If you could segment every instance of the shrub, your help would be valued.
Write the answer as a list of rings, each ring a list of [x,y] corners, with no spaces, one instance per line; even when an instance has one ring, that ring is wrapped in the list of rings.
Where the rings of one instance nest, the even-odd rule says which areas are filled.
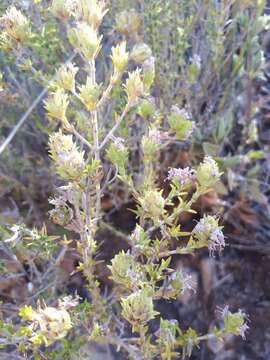
[[[184,101],[179,107],[175,106],[166,114],[156,107],[150,94],[155,78],[155,62],[150,48],[143,43],[130,48],[124,40],[111,48],[110,75],[102,78],[97,60],[102,47],[101,25],[107,9],[103,1],[91,0],[67,1],[53,0],[49,9],[67,31],[67,37],[73,49],[73,53],[65,64],[59,68],[53,81],[49,82],[50,94],[44,102],[49,121],[55,123],[55,131],[50,134],[49,145],[50,156],[61,182],[56,195],[50,201],[53,208],[50,212],[51,219],[67,231],[59,243],[63,248],[57,249],[51,245],[57,238],[48,236],[45,227],[40,231],[27,229],[23,226],[15,226],[11,229],[14,234],[4,241],[7,255],[12,251],[23,254],[40,278],[40,291],[44,293],[44,282],[53,277],[65,252],[74,238],[80,261],[77,270],[83,273],[90,300],[79,304],[77,298],[65,297],[54,303],[55,293],[50,293],[46,301],[40,301],[35,305],[26,305],[20,309],[19,315],[24,325],[1,323],[2,345],[11,345],[26,356],[42,359],[43,354],[50,354],[51,358],[59,358],[64,350],[66,358],[70,358],[80,343],[90,341],[111,344],[133,359],[153,359],[159,356],[164,359],[190,356],[194,347],[199,346],[200,342],[214,337],[221,340],[228,334],[244,336],[248,327],[246,314],[240,311],[233,313],[226,307],[221,311],[222,325],[201,336],[193,328],[181,329],[177,321],[163,319],[155,308],[155,302],[160,299],[173,299],[193,286],[189,276],[180,270],[171,269],[170,264],[173,255],[191,254],[202,248],[208,248],[211,255],[223,250],[225,242],[218,217],[205,215],[191,231],[185,231],[179,222],[179,216],[185,212],[194,213],[193,204],[217,185],[222,174],[216,161],[212,157],[206,156],[197,168],[170,168],[164,185],[158,184],[158,165],[160,152],[172,144],[187,141],[192,132],[198,129]],[[97,240],[97,232],[103,225],[102,199],[106,190],[116,178],[124,184],[126,190],[136,203],[135,213],[137,221],[136,228],[125,237],[130,249],[120,252],[113,257],[108,265],[113,283],[113,290],[109,296],[104,295],[97,275],[98,255],[100,245]],[[10,7],[2,18],[2,43],[6,51],[17,51],[27,45],[33,31],[30,20],[14,7]],[[117,18],[118,31],[135,38],[141,21],[133,10],[131,15],[120,13]],[[196,87],[198,79],[199,58],[195,58],[188,68],[189,78]],[[135,153],[139,154],[142,165],[137,172],[130,165],[130,159]],[[140,127],[135,149],[131,130]],[[156,331],[152,331],[151,322],[157,318],[159,323]],[[38,269],[40,264],[48,269],[41,276]],[[56,340],[62,343],[62,349],[52,348]],[[131,338],[128,332],[128,324],[134,334]],[[62,340],[70,334],[69,340]],[[174,239],[178,246],[173,246]]]

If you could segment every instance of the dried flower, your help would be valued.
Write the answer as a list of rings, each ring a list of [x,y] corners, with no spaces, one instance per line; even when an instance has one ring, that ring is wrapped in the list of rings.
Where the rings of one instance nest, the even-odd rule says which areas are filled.
[[[211,188],[212,187],[219,181],[221,174],[219,170],[218,166],[215,160],[208,156],[206,156],[203,161],[199,166],[196,172],[197,176],[198,183],[203,187],[207,188]]]
[[[205,215],[194,228],[192,232],[195,238],[200,242],[202,246],[208,246],[209,251],[211,256],[215,252],[221,252],[225,246],[225,241],[224,236],[222,232],[222,228],[218,224],[218,220],[214,217],[209,215]]]
[[[115,74],[116,73],[122,73],[125,68],[126,67],[128,62],[129,54],[126,50],[126,42],[123,42],[112,48],[112,53],[111,57],[114,67]]]

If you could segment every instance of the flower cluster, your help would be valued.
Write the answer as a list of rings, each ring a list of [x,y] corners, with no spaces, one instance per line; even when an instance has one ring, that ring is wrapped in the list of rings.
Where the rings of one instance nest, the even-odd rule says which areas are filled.
[[[201,243],[203,244],[203,243],[207,244],[210,254],[213,255],[215,251],[216,252],[221,252],[225,246],[225,241],[224,236],[222,232],[222,228],[218,224],[218,220],[214,217],[209,215],[205,215],[198,223],[194,228],[193,230],[193,234],[196,239]]]
[[[49,143],[51,156],[55,162],[57,171],[60,176],[64,179],[69,180],[80,180],[82,176],[85,169],[84,152],[79,151],[75,143],[73,142],[72,135],[65,135],[60,131],[50,136],[50,141]]]
[[[20,315],[23,320],[31,322],[31,325],[29,326],[29,330],[30,341],[35,345],[39,345],[44,344],[45,346],[49,346],[57,340],[64,338],[72,327],[71,319],[66,307],[68,303],[68,308],[73,307],[77,305],[76,301],[71,303],[71,297],[67,303],[67,299],[61,302],[59,308],[45,305],[43,306],[38,306],[37,310],[32,309],[32,307],[28,306],[23,307],[20,311]]]
[[[179,182],[181,186],[183,186],[190,185],[196,178],[196,176],[194,170],[189,167],[185,167],[187,168],[171,168],[169,169],[167,179],[170,180],[175,180]]]

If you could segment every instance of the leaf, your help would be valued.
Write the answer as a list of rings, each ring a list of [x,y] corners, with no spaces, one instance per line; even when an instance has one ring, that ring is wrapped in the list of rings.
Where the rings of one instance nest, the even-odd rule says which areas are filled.
[[[203,144],[203,149],[205,154],[211,156],[215,157],[219,155],[220,150],[220,146],[218,145],[207,142],[206,142],[204,143]]]

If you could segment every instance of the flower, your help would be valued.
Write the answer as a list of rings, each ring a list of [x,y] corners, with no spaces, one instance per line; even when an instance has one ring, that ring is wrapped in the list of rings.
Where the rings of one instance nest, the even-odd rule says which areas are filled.
[[[200,242],[202,246],[208,246],[209,252],[211,256],[215,252],[221,252],[225,246],[225,241],[224,236],[222,232],[222,228],[218,224],[218,220],[214,217],[209,215],[205,215],[197,224],[194,228],[192,232],[195,238]]]
[[[188,112],[186,108],[179,109],[175,104],[171,109],[171,113],[168,118],[168,121],[171,128],[175,133],[176,139],[180,140],[184,140],[188,139],[191,135],[193,131],[195,126],[193,121],[191,120],[191,116],[189,112]]]
[[[149,139],[153,142],[158,145],[159,144],[161,144],[162,139],[162,135],[160,131],[159,130],[155,128],[151,128],[149,131]]]
[[[121,33],[127,36],[132,34],[137,33],[140,28],[141,24],[141,19],[139,15],[134,8],[130,10],[125,10],[119,13],[116,18],[116,30]]]
[[[74,297],[70,295],[69,296],[65,296],[64,298],[58,300],[58,304],[59,308],[62,308],[67,310],[69,309],[77,306],[79,302],[79,297],[77,296]]]
[[[115,147],[120,151],[125,151],[125,141],[124,139],[119,137],[115,137],[113,140]]]
[[[55,118],[60,120],[65,121],[66,115],[66,111],[69,104],[68,97],[68,95],[61,89],[57,89],[55,92],[50,95],[46,101],[44,101],[45,107],[46,111],[47,110],[48,114],[51,118]]]
[[[136,64],[142,64],[148,60],[152,56],[152,52],[150,48],[147,44],[143,43],[139,43],[141,44],[136,44],[133,48],[131,52],[130,57]]]
[[[80,0],[78,2],[76,14],[77,15],[84,21],[86,21],[92,28],[96,30],[100,25],[102,21],[103,18],[107,12],[105,8],[105,2],[103,1],[91,0]]]
[[[65,21],[69,19],[69,18],[73,13],[75,9],[76,5],[76,0],[53,0],[51,5],[50,9],[53,15],[62,21]]]
[[[131,324],[133,328],[133,332],[137,330],[140,325],[143,325],[155,317],[157,313],[154,309],[152,297],[148,295],[146,290],[140,290],[130,295],[126,298],[123,298],[121,302],[122,308],[122,314],[125,319]]]
[[[195,179],[195,175],[194,170],[189,167],[185,167],[187,168],[171,168],[169,169],[167,179],[170,180],[177,180],[181,185],[182,186],[188,185],[194,181]]]
[[[71,63],[70,64],[64,65],[59,69],[57,76],[56,84],[61,88],[65,90],[73,92],[75,89],[75,77],[78,71],[78,68]]]
[[[81,22],[78,23],[76,28],[73,28],[68,31],[68,37],[71,45],[81,51],[84,56],[87,60],[91,60],[95,58],[98,54],[101,48],[101,44],[102,36],[98,36],[97,30],[87,24],[88,23]]]
[[[85,169],[84,152],[79,150],[76,145],[73,141],[72,135],[65,135],[60,131],[51,135],[49,140],[50,152],[51,156],[55,163],[58,174],[64,179],[69,180],[80,180],[82,177]]]
[[[120,73],[124,70],[127,65],[129,56],[129,54],[126,50],[126,42],[123,42],[112,48],[112,53],[111,57],[114,67],[116,73]]]
[[[138,97],[143,95],[144,91],[144,88],[143,83],[141,77],[141,73],[140,69],[136,69],[136,70],[128,74],[129,75],[124,86],[128,97],[128,102],[133,105],[137,102]]]
[[[228,304],[222,309],[218,309],[218,313],[219,313],[224,322],[224,327],[227,332],[236,335],[240,335],[245,341],[246,337],[246,333],[249,328],[246,321],[248,318],[247,314],[245,313],[240,309],[236,313],[232,313],[229,309],[229,308]]]
[[[206,156],[203,161],[199,166],[196,172],[198,182],[202,187],[209,188],[213,187],[219,180],[221,175],[223,174],[219,172],[219,170],[218,165],[214,159],[208,156]]]
[[[29,21],[23,14],[21,11],[17,10],[15,6],[11,6],[0,19],[0,24],[4,27],[4,31],[8,36],[14,40],[19,43],[23,43],[29,39],[31,35],[31,31]]]

